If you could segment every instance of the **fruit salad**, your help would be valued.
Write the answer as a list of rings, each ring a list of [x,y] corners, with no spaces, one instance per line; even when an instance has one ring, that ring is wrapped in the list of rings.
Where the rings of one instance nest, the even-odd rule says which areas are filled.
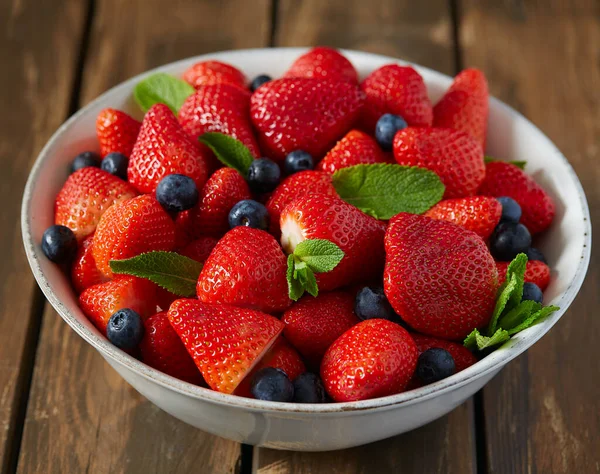
[[[279,79],[264,74],[250,80],[236,66],[216,61],[202,61],[190,67],[180,78],[161,73],[149,75],[135,86],[134,98],[141,110],[134,118],[123,110],[103,109],[96,119],[97,149],[83,150],[71,160],[69,175],[55,200],[54,224],[45,231],[40,245],[45,256],[66,271],[83,313],[112,344],[148,365],[180,380],[227,394],[278,402],[315,403],[351,402],[396,394],[438,382],[468,367],[558,308],[543,305],[544,291],[551,281],[551,268],[534,241],[552,224],[556,208],[551,196],[527,173],[527,163],[484,155],[488,122],[488,84],[482,71],[470,68],[459,73],[441,99],[433,105],[421,74],[411,66],[388,64],[360,79],[352,63],[336,49],[318,46],[299,57]]]

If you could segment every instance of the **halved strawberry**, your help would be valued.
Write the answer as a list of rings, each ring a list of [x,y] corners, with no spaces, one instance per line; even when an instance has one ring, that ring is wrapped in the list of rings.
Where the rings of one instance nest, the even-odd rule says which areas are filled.
[[[318,165],[316,169],[332,173],[340,169],[360,164],[365,164],[382,163],[387,162],[386,156],[377,143],[372,137],[361,131],[357,130],[351,130],[332,148]]]
[[[531,260],[527,262],[524,278],[524,281],[536,284],[543,292],[546,289],[550,282],[551,276],[551,272],[549,266],[543,262]],[[509,262],[502,262],[498,261],[496,264],[498,271],[498,276],[500,284],[506,280],[506,274]]]
[[[196,63],[187,69],[183,74],[182,78],[196,89],[205,85],[222,84],[231,84],[242,89],[246,87],[246,78],[240,70],[229,64],[213,60],[209,60]]]
[[[297,58],[292,65],[284,75],[283,78],[326,78],[339,81],[346,81],[354,84],[358,84],[358,75],[352,63],[337,50],[333,48],[320,46],[311,49],[306,53]]]
[[[89,235],[80,245],[75,259],[72,266],[71,273],[71,279],[75,289],[78,294],[82,292],[89,287],[109,280],[99,271],[97,267],[92,253],[93,235]]]
[[[96,123],[96,130],[102,156],[105,156],[112,152],[118,152],[123,154],[128,157],[130,156],[140,130],[141,123],[122,111],[110,108],[106,108],[99,113]]]

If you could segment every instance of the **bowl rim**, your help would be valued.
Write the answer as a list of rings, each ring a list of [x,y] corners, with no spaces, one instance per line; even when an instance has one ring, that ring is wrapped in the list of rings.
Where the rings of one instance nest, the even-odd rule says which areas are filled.
[[[584,281],[590,260],[591,248],[591,223],[588,203],[582,186],[572,166],[551,140],[523,115],[494,97],[490,97],[490,105],[501,109],[513,118],[523,120],[530,126],[540,139],[553,149],[566,166],[576,187],[583,216],[585,232],[581,254],[574,278],[556,303],[561,309],[545,320],[531,327],[470,367],[444,380],[419,388],[393,395],[361,401],[321,404],[304,404],[262,401],[218,392],[185,382],[152,368],[112,345],[97,331],[88,330],[56,296],[39,263],[37,246],[32,234],[29,210],[32,197],[42,165],[54,144],[64,132],[84,114],[115,91],[129,89],[146,76],[189,63],[208,59],[227,60],[228,56],[264,54],[294,56],[306,52],[309,48],[295,48],[258,48],[222,51],[186,58],[151,69],[122,82],[106,91],[77,112],[58,128],[39,154],[30,172],[24,192],[21,211],[21,230],[27,258],[35,278],[45,296],[54,308],[73,330],[96,349],[111,364],[116,363],[138,375],[163,387],[190,397],[225,406],[259,412],[285,412],[298,415],[348,413],[367,410],[388,409],[400,404],[407,406],[447,393],[487,375],[492,376],[506,364],[537,342],[562,316],[574,300]],[[448,81],[452,77],[411,62],[387,56],[345,49],[340,49],[350,60],[373,59],[414,66],[418,70],[425,71],[431,76]]]

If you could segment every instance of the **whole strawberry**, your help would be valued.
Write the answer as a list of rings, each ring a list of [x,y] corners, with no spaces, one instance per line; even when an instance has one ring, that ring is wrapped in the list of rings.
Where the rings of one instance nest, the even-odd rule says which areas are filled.
[[[344,253],[343,259],[332,271],[316,274],[319,291],[330,291],[360,281],[369,281],[381,276],[385,255],[383,245],[383,239],[385,231],[385,224],[368,215],[337,197],[318,194],[314,194],[299,198],[288,205],[281,213],[280,222],[282,235],[281,242],[286,253],[292,253],[298,243],[306,239],[326,239],[337,245]]]
[[[551,272],[549,266],[545,263],[541,261],[535,261],[531,260],[527,262],[524,277],[524,281],[536,284],[543,292],[546,289],[550,282],[551,276]],[[505,281],[509,262],[496,262],[498,273],[499,282],[501,283]]]
[[[197,284],[197,295],[200,300],[207,303],[230,304],[271,313],[283,311],[290,305],[286,275],[287,267],[287,260],[276,240],[268,232],[243,226],[238,226],[227,232],[214,248],[204,265]]]
[[[489,94],[487,81],[483,72],[477,69],[472,68],[463,70],[455,78],[451,86],[434,108],[434,127],[449,128],[466,132],[478,141],[485,150],[489,103]]]
[[[208,178],[210,163],[213,159],[211,151],[185,132],[167,105],[158,103],[152,106],[145,116],[136,142],[130,157],[128,169],[128,180],[142,193],[151,193],[155,191],[158,184],[163,177],[170,174],[183,174],[193,179],[200,190]]]
[[[396,394],[403,390],[413,375],[416,367],[418,354],[416,346],[409,333],[399,325],[383,319],[371,319],[355,325],[336,340],[328,349],[321,364],[321,376],[328,394],[337,402],[344,402],[364,400]]]
[[[130,184],[104,171],[94,167],[85,167],[70,175],[58,194],[55,203],[55,224],[63,225],[70,228],[75,234],[79,242],[94,232],[99,221],[104,212],[113,205],[136,196],[137,192]]]
[[[330,150],[317,167],[318,170],[333,173],[339,169],[361,164],[383,163],[388,161],[384,153],[374,139],[365,133],[358,130],[351,130]]]
[[[340,82],[327,79],[285,78],[268,82],[259,88],[251,97],[250,115],[253,123],[258,132],[262,150],[270,157],[282,162],[288,153],[297,150],[304,150],[316,158],[321,158],[335,143],[340,138],[349,131],[360,113],[365,95],[355,86],[346,82]]]
[[[413,328],[421,333],[446,339],[463,339],[472,329],[482,327],[489,322],[495,303],[498,284],[498,273],[493,259],[483,240],[473,232],[448,222],[405,213],[401,213],[391,219],[385,237],[386,262],[384,274],[384,290],[389,301],[396,312]]]
[[[352,63],[334,48],[319,46],[310,50],[296,59],[288,71],[284,74],[283,78],[325,78],[338,81],[346,81],[354,84],[358,84],[358,75]]]
[[[449,129],[423,127],[419,128],[408,127],[398,132],[395,136],[393,145],[394,157],[399,164],[423,167],[429,169],[438,175],[446,188],[444,198],[449,199],[474,195],[485,178],[485,166],[483,158],[483,150],[480,144],[467,133]]]
[[[179,251],[180,254],[197,261],[202,263],[205,262],[208,257],[218,242],[218,240],[212,237],[202,237],[198,239],[191,242],[186,246]]]
[[[99,271],[97,267],[92,252],[93,234],[84,240],[79,247],[76,257],[72,265],[71,274],[71,279],[75,289],[78,294],[82,292],[89,287],[106,281],[109,279]]]
[[[246,79],[243,73],[232,65],[217,61],[211,60],[196,63],[187,69],[183,74],[182,78],[196,89],[206,85],[221,84],[230,84],[242,89],[246,88]]]
[[[102,156],[105,156],[110,153],[117,152],[129,157],[132,151],[140,129],[141,123],[122,111],[110,108],[106,108],[99,113],[96,123],[96,130]]]
[[[513,198],[520,206],[522,210],[521,223],[527,227],[531,234],[539,233],[549,227],[553,220],[555,213],[555,204],[550,195],[530,176],[514,164],[498,161],[494,161],[487,164],[485,178],[479,189],[479,194],[498,197],[506,196]]]
[[[278,319],[261,312],[232,306],[211,304],[189,299],[181,299],[173,302],[167,314],[170,322],[210,387],[214,390],[225,393],[232,393],[244,378],[268,351],[283,329],[283,325]]]

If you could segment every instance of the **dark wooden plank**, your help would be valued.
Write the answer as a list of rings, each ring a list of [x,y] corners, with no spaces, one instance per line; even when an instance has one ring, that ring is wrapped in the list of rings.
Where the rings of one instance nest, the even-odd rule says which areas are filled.
[[[14,468],[20,437],[20,427],[25,408],[43,300],[31,273],[25,257],[20,230],[20,199],[30,167],[37,154],[50,135],[68,115],[70,95],[85,16],[85,5],[75,0],[57,0],[53,2],[39,2],[32,0],[2,0],[0,4],[0,62],[3,71],[0,77],[0,103],[4,112],[0,115],[0,165],[3,171],[0,180],[0,197],[3,207],[0,217],[0,245],[3,251],[0,263],[0,370],[0,473],[8,472]]]
[[[600,4],[593,0],[577,0],[545,2],[506,2],[465,0],[461,6],[460,33],[465,65],[481,67],[488,75],[492,93],[517,108],[541,128],[558,146],[572,163],[586,190],[593,222],[600,221],[600,178],[598,137],[600,120],[600,65],[598,58],[600,39]],[[600,337],[600,320],[597,314],[599,304],[600,256],[596,253],[593,257],[587,280],[577,300],[553,330],[525,354],[512,363],[483,390],[489,472],[588,473],[600,471],[600,414],[597,403],[600,399],[599,366],[595,348]]]
[[[184,424],[162,411],[139,395],[120,378],[91,347],[76,335],[50,307],[45,312],[18,469],[20,473],[42,472],[47,473],[86,472],[95,473],[184,473],[188,472],[233,473],[239,467],[240,445],[208,434]],[[82,87],[82,105],[118,82],[149,68],[188,56],[216,50],[264,45],[268,41],[270,13],[269,0],[261,0],[250,3],[239,0],[218,2],[191,0],[164,2],[143,0],[122,2],[117,0],[97,0],[89,51],[86,58]]]
[[[285,0],[280,2],[275,45],[322,44],[368,51],[415,61],[448,73],[454,73],[454,56],[452,36],[452,23],[448,4],[444,1],[422,3],[388,0],[376,2],[350,1],[322,2],[318,0],[307,0],[300,2]],[[260,449],[255,450],[255,465],[259,474],[377,473],[389,472],[418,473],[467,473],[475,471],[473,406],[470,400],[447,416],[413,432],[358,448],[338,452],[318,453],[298,453]]]

